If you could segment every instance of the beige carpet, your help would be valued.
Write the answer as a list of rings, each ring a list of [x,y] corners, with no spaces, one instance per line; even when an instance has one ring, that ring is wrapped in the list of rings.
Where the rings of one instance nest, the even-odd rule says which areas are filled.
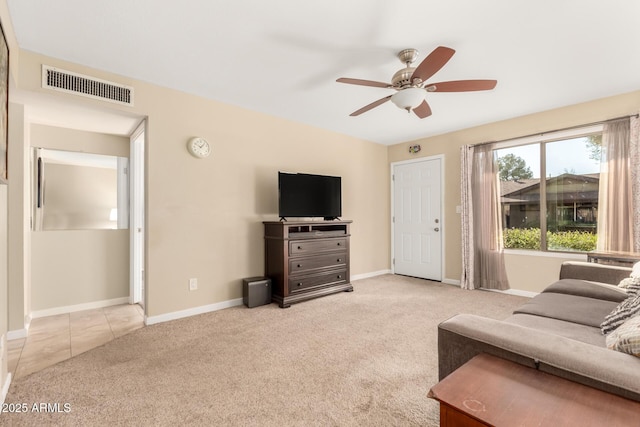
[[[52,425],[204,425],[307,426],[438,425],[438,404],[426,397],[429,388],[437,382],[437,324],[457,313],[474,313],[496,318],[506,318],[525,298],[481,291],[463,291],[453,286],[399,276],[388,275],[354,282],[355,292],[337,294],[280,309],[275,304],[254,308],[238,307],[143,328],[100,347],[12,383],[6,403],[59,403],[61,412],[68,403],[71,412],[53,413],[0,414],[0,424],[17,426]]]

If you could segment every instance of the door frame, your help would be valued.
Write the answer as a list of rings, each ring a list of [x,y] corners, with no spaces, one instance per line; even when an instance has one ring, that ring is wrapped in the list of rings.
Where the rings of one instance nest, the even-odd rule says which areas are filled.
[[[145,156],[148,134],[147,124],[148,120],[145,117],[130,136],[130,169],[129,173],[130,183],[130,219],[129,223],[130,241],[130,281],[129,304],[139,304],[144,308],[146,304],[146,295],[147,290],[145,273],[146,247],[146,231],[145,222],[146,214],[145,203],[146,185]],[[139,224],[143,236],[137,236],[136,228]],[[141,186],[141,195],[137,185]],[[137,142],[142,134],[142,141]]]
[[[391,257],[390,261],[391,269],[391,273],[395,275],[395,266],[394,262],[395,256],[395,221],[394,223],[395,213],[394,167],[407,164],[425,162],[435,160],[440,160],[440,211],[439,215],[440,219],[441,239],[440,249],[441,253],[441,282],[445,283],[445,253],[446,219],[444,215],[444,193],[445,171],[445,154],[436,155],[401,161],[394,162],[390,163],[390,207],[391,217],[390,215],[391,228],[390,226],[391,234],[390,238],[391,244]]]

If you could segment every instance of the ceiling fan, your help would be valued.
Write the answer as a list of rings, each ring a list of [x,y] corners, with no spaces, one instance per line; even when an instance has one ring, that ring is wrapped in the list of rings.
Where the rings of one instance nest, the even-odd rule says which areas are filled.
[[[497,80],[465,80],[451,81],[427,84],[426,81],[444,66],[456,51],[447,47],[440,46],[435,49],[416,67],[410,66],[418,58],[418,51],[414,49],[405,49],[399,52],[396,56],[407,66],[394,74],[390,84],[376,81],[348,78],[339,78],[336,82],[351,84],[384,88],[395,89],[396,93],[385,97],[371,103],[350,114],[350,116],[357,116],[374,108],[390,100],[397,106],[409,112],[413,111],[419,118],[426,118],[432,114],[431,109],[425,98],[426,92],[460,92],[490,90],[496,86]]]

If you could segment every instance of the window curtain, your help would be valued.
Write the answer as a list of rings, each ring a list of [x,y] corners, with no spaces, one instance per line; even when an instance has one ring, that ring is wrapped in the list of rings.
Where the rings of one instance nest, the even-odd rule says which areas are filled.
[[[473,207],[471,195],[471,190],[472,160],[475,146],[461,146],[461,221],[462,243],[462,268],[461,287],[464,289],[475,289],[474,274],[474,253],[473,249],[474,245],[473,234]]]
[[[631,146],[630,142],[631,134],[630,118],[625,118],[617,120],[606,122],[603,129],[598,211],[598,231],[597,250],[602,251],[627,252],[632,251],[634,247],[633,226],[633,208],[631,166]]]
[[[632,202],[632,209],[633,219],[632,223],[633,233],[633,240],[634,244],[631,248],[636,252],[640,252],[640,118],[636,115],[630,118],[630,158]]]
[[[479,288],[505,290],[509,289],[504,260],[504,255],[502,243],[502,223],[496,158],[491,144],[472,147],[462,147],[462,223],[463,245],[463,271],[461,283],[461,287],[465,289],[474,289]]]

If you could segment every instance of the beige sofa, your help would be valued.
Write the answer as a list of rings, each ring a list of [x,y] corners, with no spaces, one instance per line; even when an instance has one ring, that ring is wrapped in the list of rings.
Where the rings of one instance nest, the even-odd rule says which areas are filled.
[[[466,314],[460,314],[440,324],[438,330],[439,376],[441,380],[480,352],[487,353],[640,402],[640,358],[606,348],[605,337],[599,328],[604,319],[627,295],[625,291],[615,286],[624,278],[629,276],[631,269],[584,262],[566,262],[561,267],[560,280],[549,286],[541,293],[514,311],[513,315],[502,321]]]

